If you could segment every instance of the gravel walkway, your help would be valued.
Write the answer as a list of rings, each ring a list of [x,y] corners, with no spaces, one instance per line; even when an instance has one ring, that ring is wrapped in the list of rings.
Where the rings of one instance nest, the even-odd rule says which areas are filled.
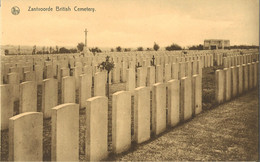
[[[258,92],[254,90],[232,101],[200,114],[190,121],[176,127],[163,134],[159,137],[151,140],[143,144],[134,146],[131,151],[128,152],[121,155],[114,156],[107,160],[110,160],[154,160],[187,160],[191,161],[198,160],[227,160],[231,161],[254,160],[258,160],[258,103]]]

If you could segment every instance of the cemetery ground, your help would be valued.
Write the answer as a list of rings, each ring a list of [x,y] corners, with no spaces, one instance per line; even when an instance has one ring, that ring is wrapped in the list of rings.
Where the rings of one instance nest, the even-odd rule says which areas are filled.
[[[193,161],[197,160],[202,161],[258,161],[258,103],[258,90],[254,90],[229,102],[223,104],[208,111],[206,111],[197,116],[190,121],[182,124],[164,133],[157,138],[137,146],[130,151],[121,155],[115,156],[108,160],[119,160],[126,161],[130,160],[135,161],[152,161],[159,160],[172,161],[170,160],[179,161]]]
[[[223,67],[216,67],[203,68],[202,91],[202,105],[204,112],[189,122],[180,125],[173,129],[168,133],[164,133],[160,138],[152,138],[144,145],[137,146],[140,148],[148,148],[136,154],[132,154],[131,152],[125,156],[117,156],[111,155],[109,160],[175,160],[197,160],[200,156],[206,160],[225,160],[238,158],[236,160],[252,160],[258,158],[252,155],[258,151],[255,148],[256,143],[255,136],[257,133],[251,131],[257,131],[257,110],[254,106],[258,105],[257,101],[252,99],[258,96],[255,91],[248,94],[212,110],[209,110],[216,106],[215,99],[215,70],[222,68]],[[51,161],[51,118],[48,119],[44,119],[43,136],[43,160]],[[109,151],[111,152],[112,148],[112,109],[112,94],[118,91],[125,90],[125,83],[120,83],[110,85],[110,95],[108,109],[109,109],[108,136]],[[80,117],[79,148],[80,160],[85,160],[85,132],[86,128],[85,121],[86,120],[85,109],[80,109]],[[8,130],[1,131],[1,160],[4,161],[8,160]],[[37,110],[41,112],[41,86],[38,86],[37,99]],[[168,150],[165,155],[153,151],[163,149]],[[14,105],[14,109],[16,114],[18,113],[19,104],[17,101]],[[237,133],[238,128],[245,127],[244,132]],[[245,144],[246,150],[242,147],[236,147],[236,144]],[[223,155],[227,150],[229,154],[225,157]],[[58,103],[61,103],[60,90]],[[226,142],[222,142],[220,137],[223,137]],[[132,150],[136,150],[135,145],[133,145]],[[132,113],[133,111],[133,97],[132,99]],[[132,119],[132,131],[133,129],[133,117]],[[239,136],[233,139],[233,135]],[[217,141],[212,142],[213,138]],[[245,126],[247,125],[251,126],[248,128]],[[154,145],[149,148],[150,144]],[[201,154],[197,153],[202,150]],[[241,112],[237,110],[241,108]],[[248,139],[252,139],[252,141],[248,141]],[[186,140],[186,144],[182,142]],[[130,157],[131,153],[134,157]],[[147,155],[140,155],[143,153]],[[145,145],[149,143],[147,147]],[[218,132],[219,130],[223,132]],[[200,155],[205,154],[205,156]]]

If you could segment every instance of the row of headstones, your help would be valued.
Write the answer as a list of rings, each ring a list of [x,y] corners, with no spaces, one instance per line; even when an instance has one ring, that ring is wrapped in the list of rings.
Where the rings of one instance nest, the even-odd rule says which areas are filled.
[[[257,61],[260,59],[258,57],[254,57],[259,55],[252,54],[248,54],[246,55],[231,56],[225,57],[223,58],[223,62],[224,68],[228,68],[234,66],[245,64]]]
[[[151,91],[149,87],[139,87],[134,90],[134,138],[137,143],[141,143],[150,139],[151,133],[157,135],[165,131],[167,125],[172,127],[177,125],[179,122],[186,121],[202,111],[201,104],[201,77],[193,74],[192,78],[184,77],[179,80],[171,80],[166,83],[157,83],[152,86],[152,121],[150,124],[150,93]],[[9,160],[36,161],[41,161],[43,156],[42,146],[43,136],[43,114],[40,112],[25,112],[9,119]],[[79,160],[79,106],[74,103],[67,103],[55,107],[51,109],[52,136],[51,149],[52,155],[51,159],[54,161],[75,161]],[[88,99],[86,102],[86,143],[85,155],[87,160],[101,160],[107,158],[108,154],[108,101],[107,97],[101,96],[97,96]],[[127,91],[119,91],[112,95],[112,151],[117,154],[128,150],[131,146],[131,92]],[[166,107],[166,97],[168,94],[168,107]],[[152,124],[152,130],[149,129]]]
[[[82,60],[82,58],[84,58],[88,57],[93,58],[93,56],[87,55],[83,55],[79,53],[74,53],[76,54],[55,54],[35,55],[23,55],[9,56],[1,57],[1,60],[3,60],[7,62],[11,62],[13,61],[15,62],[23,60],[27,61],[31,61],[35,62],[38,61],[42,62],[44,60],[49,59],[54,60],[52,59],[58,60],[69,59],[73,58],[77,61]],[[99,53],[95,58],[102,56],[100,57],[105,57],[108,55],[114,57],[131,56],[129,57],[150,56],[156,55],[155,56],[160,55],[158,56],[167,55],[171,55],[184,56],[183,51],[150,51],[148,52],[144,51],[142,52],[111,52]],[[238,50],[240,51],[234,50],[224,50],[226,51],[220,50],[213,50],[215,51],[209,50],[203,50],[201,51],[185,51],[188,53],[185,56],[190,55],[198,54],[199,55],[207,53],[209,54],[222,53],[224,52],[228,54],[227,55],[235,53],[239,53],[243,51],[243,53],[251,53],[255,51],[250,50]]]
[[[216,89],[215,94],[216,102],[219,103],[223,103],[224,101],[228,101],[232,98],[236,97],[241,94],[258,86],[258,69],[259,61],[255,62],[234,66],[233,66],[229,68],[225,68],[222,70],[216,70],[215,76],[216,78]]]
[[[20,68],[16,67],[10,67],[8,72],[7,75],[11,73],[19,73],[18,77],[17,82],[30,81],[37,81],[38,84],[41,84],[43,79],[54,78],[52,77],[57,78],[60,83],[62,77],[69,75],[74,76],[77,78],[82,74],[89,73],[90,70],[92,72],[92,76],[94,76],[95,72],[99,71],[97,67],[85,66],[83,67],[81,62],[77,62],[75,63],[75,67],[68,68],[68,66],[66,67],[61,66],[56,64],[57,65],[52,65],[52,62],[45,62],[45,66],[38,65],[32,66],[25,66]],[[8,82],[8,75],[7,77],[6,82]]]
[[[23,78],[23,74],[25,71],[36,71],[36,72],[39,76],[44,75],[43,78],[45,79],[50,77],[47,76],[52,75],[57,76],[60,68],[74,68],[77,66],[84,66],[88,64],[83,64],[83,60],[91,61],[92,60],[87,58],[89,57],[82,58],[84,57],[74,57],[78,55],[69,56],[71,55],[69,55],[60,57],[58,56],[55,57],[51,55],[52,56],[50,60],[41,59],[42,57],[46,58],[47,57],[45,56],[29,56],[18,61],[2,62],[1,69],[1,75],[4,79],[5,80],[6,79],[6,75],[11,72],[18,72],[20,76],[20,80],[24,79]],[[42,71],[46,72],[46,68],[48,72],[49,71],[47,74]]]
[[[181,51],[132,51],[130,52],[106,52],[96,54],[99,55],[106,55],[108,54],[113,56],[128,55],[126,56],[144,55],[163,55],[165,54],[170,55],[174,54],[174,55],[178,54],[177,55],[184,53]],[[37,59],[40,58],[44,58],[44,59],[56,57],[61,58],[69,56],[73,56],[77,57],[84,56],[93,56],[93,55],[77,53],[72,53],[68,54],[47,54],[41,55],[43,54],[35,55],[19,55],[11,56],[13,55],[3,56],[0,57],[3,58],[8,61],[13,59],[8,59],[11,58],[17,58],[18,61],[21,58],[28,60],[27,59],[32,57]],[[214,53],[219,51],[222,52],[223,50],[213,50],[215,51],[209,50],[200,50],[202,51],[196,50],[190,50],[186,51],[187,54],[206,53]],[[229,52],[238,51],[238,50],[224,50],[225,52]],[[251,50],[239,50],[240,51],[253,51]]]
[[[15,72],[19,74],[19,82],[24,81],[28,78],[32,78],[39,82],[39,83],[44,79],[55,77],[59,79],[60,81],[60,69],[65,68],[69,68],[68,66],[71,64],[65,63],[65,64],[49,61],[45,61],[44,63],[28,64],[26,64],[22,66],[13,65],[9,64],[5,64],[4,69],[1,76],[3,77],[3,80],[0,81],[4,82],[2,81],[6,82],[8,73],[12,73]],[[83,69],[81,70],[84,71],[84,67],[82,67],[82,63],[81,62],[72,63],[74,64],[70,68],[73,72],[77,66],[78,68],[79,66]]]
[[[37,83],[38,85],[42,85],[43,81],[43,79],[57,78],[60,83],[62,79],[62,78],[68,76],[74,76],[76,79],[76,87],[78,90],[79,86],[79,79],[80,75],[85,74],[91,75],[91,79],[96,69],[92,69],[89,65],[89,67],[85,66],[86,67],[80,68],[76,67],[71,69],[67,68],[57,68],[57,69],[54,74],[53,71],[53,67],[52,69],[51,65],[46,66],[50,68],[46,68],[43,70],[41,66],[37,65],[36,65],[33,71],[30,67],[23,67],[22,69],[22,75],[21,74],[21,73],[15,72],[8,73],[7,76],[6,82],[7,84],[11,84],[15,86],[14,90],[15,92],[14,94],[16,95],[15,100],[16,100],[20,97],[18,96],[19,92],[19,88],[17,88],[21,82],[32,81],[38,82]],[[22,78],[22,79],[19,78],[22,76]]]
[[[108,54],[104,54],[101,56],[97,56],[93,57],[89,56],[82,57],[82,56],[78,54],[74,55],[72,54],[64,56],[54,56],[56,55],[42,56],[40,55],[36,56],[20,57],[23,58],[18,61],[22,62],[22,66],[25,63],[31,65],[36,65],[40,64],[46,60],[43,60],[49,57],[54,66],[57,63],[55,62],[59,62],[63,65],[61,66],[67,66],[68,62],[72,68],[73,67],[75,66],[75,62],[82,62],[82,64],[90,65],[94,66],[103,61],[104,61],[106,56],[112,54],[106,53]],[[112,56],[112,58],[116,64],[122,61],[132,61],[139,62],[141,65],[144,59],[145,60],[149,63],[152,58],[152,54],[147,54],[142,56],[138,55],[137,55],[133,57],[130,55],[126,56],[122,55]],[[155,55],[155,59],[156,65],[160,65],[166,63],[166,64],[172,62],[172,60],[176,60],[176,57],[189,56],[189,57],[194,56],[202,56],[206,54],[200,54],[182,55],[174,53],[172,54],[165,54]],[[17,62],[12,61],[12,63],[9,62],[7,66],[11,66],[14,67],[14,64],[17,64]],[[24,59],[27,62],[22,61]],[[7,60],[10,61],[10,60],[11,59]]]
[[[83,56],[78,53],[74,53],[76,54],[58,54],[52,55],[54,54],[44,55],[27,55],[5,56],[0,60],[6,63],[15,64],[22,64],[26,62],[27,63],[34,64],[41,63],[45,61],[59,61],[75,59],[78,61],[79,61],[85,56]]]
[[[92,57],[86,56],[79,59],[78,55],[73,55],[73,57],[69,56],[65,57],[66,56],[58,57],[59,56],[54,57],[51,55],[55,59],[50,61],[46,61],[42,65],[42,60],[37,60],[32,62],[26,62],[26,67],[19,67],[15,66],[11,64],[6,64],[8,65],[1,70],[4,70],[1,75],[4,75],[4,79],[6,79],[6,74],[9,72],[19,72],[20,80],[24,79],[24,72],[27,72],[29,77],[34,75],[27,71],[32,71],[33,65],[36,72],[37,80],[41,80],[41,73],[44,68],[44,79],[49,78],[50,75],[58,76],[59,69],[68,67],[73,68],[80,64],[84,66],[86,65],[93,66],[93,70],[97,69],[98,63],[105,60],[105,55],[101,57]],[[175,62],[195,60],[194,57],[200,57],[200,62],[201,60],[202,67],[208,67],[213,66],[213,61],[212,54],[192,54],[190,55],[181,55],[186,57],[180,57],[180,55],[164,55],[165,56],[156,55],[155,60],[155,65],[161,65],[173,63]],[[149,61],[153,58],[149,55],[144,57],[138,56],[134,57],[136,58],[123,56],[119,57],[116,56],[112,58],[118,66],[117,68],[125,67],[134,67],[137,65],[144,66],[148,66],[150,65]],[[217,61],[218,65],[221,65],[223,61],[222,60],[223,56],[218,54]],[[124,82],[125,77],[122,78],[123,82]],[[117,78],[116,80],[115,82],[117,82]]]
[[[17,67],[11,66],[9,63],[4,69],[5,72],[1,73],[4,75],[2,82],[4,79],[4,83],[7,83],[8,78],[7,74],[15,72],[19,74],[19,78],[17,82],[28,81],[32,81],[36,80],[38,84],[41,84],[42,80],[45,79],[54,77],[58,79],[60,81],[62,77],[61,73],[61,69],[65,69],[71,71],[72,75],[76,75],[75,76],[78,83],[78,77],[87,70],[87,69],[92,68],[93,74],[92,72],[93,77],[95,73],[99,71],[97,65],[93,66],[83,66],[82,62],[74,62],[70,61],[69,66],[70,64],[70,68],[68,68],[68,62],[66,62],[63,66],[61,62],[61,64],[57,64],[57,62],[49,61],[45,61],[44,64],[40,63],[35,64],[37,65],[30,64],[21,67]],[[116,74],[112,76],[112,81],[113,83],[117,83],[121,81],[124,82],[126,81],[126,71],[125,73],[126,68],[135,68],[137,62],[133,61],[125,61],[127,62],[122,62],[116,63],[115,67],[112,74]],[[158,59],[159,65],[163,62],[168,63],[174,62],[198,60],[198,57],[186,57],[178,58],[174,57],[173,60],[169,61],[168,60],[165,62],[165,60],[161,61],[162,60]],[[144,61],[139,65],[145,67],[149,66],[148,62]],[[206,57],[202,56],[201,56],[202,63],[206,60],[202,59]],[[210,63],[209,66],[212,66],[212,63]],[[117,76],[120,74],[120,77]]]
[[[193,57],[186,58],[184,57],[180,58],[176,57],[176,58],[173,62],[171,61],[163,62],[167,64],[158,64],[157,66],[155,62],[156,69],[162,69],[157,72],[163,76],[158,78],[161,79],[168,81],[170,78],[174,78],[170,76],[172,76],[173,70],[178,72],[179,67],[172,66],[172,65],[184,62],[189,62],[193,63],[194,61],[195,63],[197,62],[199,58],[195,57],[191,58]],[[117,64],[113,70],[112,73],[111,78],[112,76],[112,83],[126,82],[128,73],[125,71],[129,68],[130,69],[135,69],[135,67],[136,63],[132,62],[129,62],[129,66],[123,62],[121,63],[123,64]],[[136,85],[139,86],[139,81],[140,81],[142,86],[149,85],[149,83],[145,84],[145,82],[150,82],[145,79],[150,78],[154,79],[150,76],[149,78],[149,72],[153,73],[152,72],[153,68],[152,67],[154,66],[149,66],[146,61],[143,61],[143,64],[137,64],[141,67],[137,67],[136,74],[137,72],[137,82]],[[139,77],[138,76],[144,77],[142,78],[144,79],[138,79]],[[212,64],[209,64],[209,66],[212,66]],[[186,75],[184,75],[180,77],[184,77]],[[151,84],[154,82],[150,83]]]
[[[169,65],[165,65],[165,69],[159,65],[155,67],[151,66],[147,68],[137,68],[137,85],[135,78],[135,70],[130,68],[126,70],[127,79],[126,90],[133,91],[136,87],[145,86],[150,86],[155,83],[162,82],[166,82],[172,79],[179,79],[183,77],[190,77],[196,74],[202,75],[200,65],[200,61],[193,62],[189,62]],[[85,107],[84,101],[91,97],[91,89],[93,84],[94,86],[94,97],[99,95],[104,96],[106,95],[105,87],[106,89],[106,83],[107,73],[103,72],[95,73],[94,78],[94,84],[92,82],[92,74],[91,70],[88,70],[88,73],[81,75],[77,78],[73,76],[69,76],[69,70],[61,69],[62,76],[61,89],[61,102],[64,103],[71,102],[75,102],[75,92],[78,88],[79,92],[79,103],[81,108]],[[29,105],[30,108],[36,107],[37,103],[37,82],[30,80],[21,83],[17,82],[17,73],[10,73],[8,76],[8,83],[11,85],[5,87],[10,87],[7,93],[2,93],[2,97],[11,98],[15,101],[20,101],[19,111],[20,113],[29,111],[33,110],[24,110],[25,105]],[[52,78],[47,79],[43,80],[42,85],[43,85],[42,90],[43,90],[42,97],[42,110],[45,117],[49,117],[49,111],[53,106],[57,105],[58,83],[59,83],[56,79]],[[1,113],[10,115],[4,115],[3,120],[9,118],[13,113],[13,108],[6,108],[3,105],[3,110],[11,110],[6,113]],[[3,130],[6,126],[2,125]],[[48,102],[49,100],[54,102]],[[8,105],[11,107],[14,105]],[[5,122],[1,122],[4,124]],[[1,86],[4,87],[5,85]]]
[[[127,65],[129,65],[129,61],[133,61],[135,66],[149,66],[151,65],[151,61],[153,62],[154,60],[154,65],[161,65],[174,63],[178,62],[191,61],[199,59],[203,62],[203,68],[204,66],[206,67],[213,66],[212,54],[211,54],[203,53],[205,54],[200,54],[182,55],[165,55],[167,54],[161,55],[148,55],[129,57],[131,56],[116,56],[112,57],[112,61],[113,59],[114,63],[119,64],[122,62],[127,62]],[[94,65],[93,63],[90,65]]]
[[[6,83],[9,84],[13,84],[17,86],[15,87],[18,87],[19,83],[22,82],[29,81],[33,81],[37,82],[38,86],[42,84],[43,79],[56,78],[57,78],[60,83],[63,77],[70,76],[74,76],[76,80],[76,86],[77,90],[79,88],[80,80],[80,75],[85,74],[91,74],[91,78],[94,77],[95,73],[101,71],[96,67],[98,66],[92,67],[94,66],[86,66],[82,67],[79,63],[76,67],[70,69],[68,68],[62,67],[64,68],[57,67],[54,71],[52,65],[47,65],[45,69],[41,69],[43,68],[39,65],[34,65],[34,70],[28,66],[21,68],[21,73],[19,73],[15,71],[10,71],[12,72],[7,74]],[[109,81],[110,85],[112,81],[114,83],[119,83],[120,81],[125,82],[126,80],[126,68],[127,68],[124,63],[122,68],[115,67],[114,69],[110,74]],[[19,92],[18,89],[16,88],[15,92]],[[130,65],[130,67],[134,68],[134,66]],[[16,94],[20,94],[18,93],[13,93]]]
[[[2,83],[4,79],[4,83],[8,82],[7,79],[7,74],[15,72],[19,74],[19,77],[18,82],[33,80],[33,81],[36,80],[39,84],[41,83],[43,79],[51,78],[53,77],[58,78],[59,82],[61,79],[61,69],[67,69],[72,72],[74,76],[74,73],[77,80],[78,76],[85,72],[87,69],[92,68],[93,74],[92,72],[93,77],[95,73],[99,71],[96,63],[91,66],[84,66],[83,68],[82,62],[75,62],[75,60],[71,61],[71,58],[68,63],[68,61],[64,63],[58,64],[52,61],[45,61],[43,65],[39,63],[36,63],[36,65],[31,64],[27,64],[27,66],[23,66],[19,67],[12,65],[8,64],[4,64],[7,65],[3,67],[4,71],[2,72],[3,78]],[[115,75],[120,71],[121,71],[121,67],[126,68],[130,67],[135,68],[135,62],[121,62],[117,64],[116,65],[114,71]],[[117,75],[114,76],[113,82],[117,83],[118,82]],[[125,72],[124,75],[121,77],[123,82],[125,82]],[[141,64],[145,66],[145,63]],[[70,68],[67,66],[70,65]],[[64,60],[61,61],[64,62]]]
[[[243,64],[252,62],[254,60],[258,61],[259,60],[258,55],[259,57],[258,53],[246,53],[242,55],[240,54],[234,53],[230,53],[226,54],[220,53],[221,54],[216,54],[214,55],[214,59],[216,63],[217,66],[224,65],[225,68],[232,66],[240,65]]]
[[[248,50],[234,51],[229,52],[225,53],[225,57],[227,57],[237,55],[249,55],[247,54],[252,55],[258,55],[258,49],[253,49],[255,50]]]
[[[136,81],[134,69],[127,69],[126,74],[127,82],[126,89],[130,91],[137,87],[142,86],[150,86],[155,83],[162,82],[166,82],[171,79],[179,79],[186,76],[190,77],[195,74],[201,75],[200,61],[195,61],[193,62],[189,62],[169,65],[165,65],[165,69],[164,67],[159,65],[155,68],[154,66],[138,68],[137,71],[137,84],[135,84]],[[79,99],[80,107],[84,107],[84,100],[91,96],[92,78],[92,73],[91,69],[86,70],[86,74],[76,76],[69,76],[69,71],[63,68],[61,71],[63,80],[62,82],[62,103],[65,103],[66,99],[66,91],[69,91],[72,97],[71,97],[70,101],[75,101],[75,90],[79,89]],[[30,88],[33,87],[38,87],[33,80],[29,80],[24,83],[19,84],[17,81],[17,73],[9,73],[8,78],[8,83],[13,87],[12,94],[5,94],[8,96],[13,96],[15,102],[16,101],[21,100],[21,111],[22,109],[23,98],[27,99],[28,97],[22,97],[29,95],[36,96],[37,88]],[[107,73],[103,72],[99,72],[94,74],[94,96],[101,95],[105,95],[105,89],[106,83]],[[54,90],[53,92],[56,97],[58,82],[56,84],[56,79],[48,78],[42,82],[43,84],[43,92],[48,91],[49,87]],[[29,98],[28,101],[36,101],[37,97]],[[116,73],[118,77],[120,72],[116,72],[113,76],[114,78]],[[52,95],[47,92],[48,96],[52,96]],[[36,102],[32,102],[33,106]],[[28,90],[30,93],[26,94]],[[46,110],[44,107],[41,109]],[[72,84],[74,86],[68,86]],[[35,89],[36,91],[32,91]]]
[[[14,64],[17,64],[17,61],[12,61],[12,63],[7,63],[6,67],[0,69],[6,69],[1,73],[4,74],[4,78],[7,73],[8,73],[9,67],[12,67],[11,72],[18,70],[15,68],[24,66],[25,64],[30,66],[31,69],[33,65],[42,65],[44,69],[45,68],[48,68],[41,64],[44,62],[46,58],[50,58],[53,66],[53,69],[55,69],[57,64],[62,68],[63,67],[67,67],[69,63],[71,68],[76,66],[76,62],[81,62],[84,66],[87,65],[97,66],[98,64],[99,63],[105,60],[106,55],[110,55],[112,54],[108,53],[101,56],[93,57],[92,55],[91,57],[87,56],[84,57],[79,54],[61,55],[52,55],[44,56],[46,55],[30,56],[17,56],[13,58],[23,58],[18,61],[19,63],[20,61],[19,66],[14,66]],[[170,63],[175,60],[176,60],[176,57],[181,57],[186,56],[184,57],[198,56],[202,56],[201,60],[202,66],[203,67],[208,67],[213,65],[208,65],[208,64],[213,64],[211,57],[210,59],[210,63],[209,63],[208,59],[206,55],[213,55],[211,54],[200,53],[198,54],[181,55],[178,53],[172,52],[174,53],[166,54],[162,53],[162,54],[155,53],[155,65],[160,65]],[[128,54],[128,56],[125,56],[121,54],[117,54],[112,57],[112,58],[116,64],[121,63],[121,61],[128,61],[127,63],[129,66],[129,61],[133,61],[136,66],[139,63],[142,66],[146,66],[142,63],[146,61],[145,65],[150,65],[150,62],[152,58],[152,55],[147,53],[142,56],[135,54],[136,56],[133,58],[131,54]],[[22,61],[23,59],[27,61],[26,62]],[[23,74],[19,76],[22,78]],[[207,58],[202,58],[205,57]]]
[[[223,65],[223,54],[216,54],[215,57],[215,59],[214,59],[216,63],[217,66]]]
[[[81,75],[77,78],[74,76],[69,76],[69,72],[61,68],[62,72],[62,81],[61,83],[56,79],[50,78],[43,80],[42,85],[42,106],[41,110],[43,111],[45,117],[51,117],[49,112],[52,107],[57,105],[58,101],[58,84],[61,84],[61,99],[61,103],[75,102],[76,90],[79,90],[79,100],[80,108],[85,107],[85,100],[91,97],[91,89],[93,84],[94,86],[94,96],[106,96],[106,84],[107,72],[101,72],[95,73],[94,78],[94,85],[92,82],[92,74],[91,70],[87,70],[90,72]],[[165,65],[165,69],[159,65],[155,67],[151,66],[147,68],[137,68],[137,83],[136,85],[135,70],[130,68],[126,70],[126,75],[127,81],[126,86],[126,90],[133,91],[136,87],[145,86],[150,86],[155,83],[162,82],[166,82],[172,79],[179,79],[183,77],[190,77],[196,74],[202,76],[202,70],[200,66],[200,61],[193,62],[189,62],[169,65]],[[33,80],[20,83],[20,85],[17,81],[17,73],[10,73],[8,76],[9,84],[7,85],[5,84],[1,86],[3,90],[5,86],[6,87],[10,87],[6,91],[2,90],[2,97],[12,99],[12,103],[15,101],[20,101],[19,109],[19,113],[31,111],[37,111],[37,109],[30,109],[28,110],[23,108],[26,107],[33,108],[37,106],[37,82],[33,81]],[[9,117],[13,116],[13,104],[7,105],[2,105],[2,129],[7,129],[7,121]]]
[[[135,73],[134,69],[129,68],[126,72],[127,77],[126,82],[126,90],[130,90],[130,91],[137,87],[144,86],[150,86],[154,84],[155,83],[162,82],[166,82],[172,79],[180,79],[183,77],[190,77],[193,75],[197,74],[202,75],[202,71],[200,61],[198,60],[196,61],[191,61],[176,63],[161,65],[154,66],[142,67],[137,68],[136,77],[137,78],[135,81]]]
[[[14,102],[19,100],[19,113],[28,112],[37,112],[37,83],[34,81],[27,81],[19,84],[12,84],[14,83],[0,85],[1,87],[1,129],[8,129],[8,119],[13,116],[14,112]],[[62,84],[61,85],[61,103],[76,103],[76,80],[74,76],[66,76],[62,78],[62,82],[59,83],[57,79],[51,78],[43,80],[42,85],[42,107],[40,108],[46,118],[50,117],[50,113],[51,109],[58,104],[58,84]],[[86,106],[85,102],[88,98],[92,97],[92,75],[88,73],[80,75],[79,80],[79,99],[78,101],[81,109]],[[106,94],[105,88],[106,84],[106,73],[102,72],[99,72],[94,75],[94,96],[105,96]]]

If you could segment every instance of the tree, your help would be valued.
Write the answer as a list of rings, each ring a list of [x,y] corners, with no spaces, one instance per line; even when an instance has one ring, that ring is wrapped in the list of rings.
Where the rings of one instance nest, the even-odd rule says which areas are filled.
[[[64,47],[62,47],[59,49],[59,53],[70,53],[70,50]]]
[[[177,50],[182,50],[182,47],[177,44],[173,43],[172,45],[166,47],[167,52],[168,51]]]
[[[98,65],[98,68],[102,70],[106,70],[107,72],[107,96],[109,99],[109,75],[110,71],[114,68],[114,62],[109,60],[110,58],[108,55],[106,58],[106,61],[104,61]]]
[[[42,53],[45,54],[45,46],[43,46],[42,49]]]
[[[137,51],[143,51],[143,47],[139,47],[138,46]]]
[[[147,48],[146,51],[151,51],[152,49],[151,48]]]
[[[199,44],[199,45],[194,46],[196,45],[194,45],[191,47],[189,47],[189,50],[203,50],[203,45]]]
[[[73,48],[69,50],[71,54],[72,53],[77,53],[77,49],[75,48]]]
[[[121,52],[122,49],[119,45],[117,48],[116,46],[116,51],[119,52]]]
[[[36,54],[43,54],[43,52],[41,51],[37,51]]]
[[[32,54],[36,54],[36,45],[34,45],[33,48]]]
[[[4,52],[6,56],[7,55],[9,54],[9,50],[7,49],[6,48]]]
[[[198,49],[199,50],[203,50],[204,48],[205,47],[201,44],[199,44]]]
[[[88,49],[95,55],[95,53],[101,53],[102,52],[101,49],[100,49],[97,47],[93,48]]]
[[[59,53],[59,48],[56,44],[56,53]]]
[[[131,48],[126,48],[125,47],[124,52],[128,52],[131,51]]]
[[[78,43],[77,48],[80,52],[82,52],[84,48],[84,43],[80,42],[82,43]]]
[[[253,45],[233,45],[235,46],[225,47],[225,49],[259,49],[259,46]]]
[[[156,51],[161,47],[155,42],[154,43],[153,49]]]

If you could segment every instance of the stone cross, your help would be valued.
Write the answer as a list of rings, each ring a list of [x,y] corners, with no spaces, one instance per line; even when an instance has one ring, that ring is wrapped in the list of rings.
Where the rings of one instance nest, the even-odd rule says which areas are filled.
[[[154,66],[154,62],[155,58],[153,54],[152,60],[154,60],[150,63]]]
[[[138,61],[137,68],[139,67],[142,67]]]
[[[85,32],[85,47],[87,47],[87,32],[88,32],[86,28],[84,32]]]

